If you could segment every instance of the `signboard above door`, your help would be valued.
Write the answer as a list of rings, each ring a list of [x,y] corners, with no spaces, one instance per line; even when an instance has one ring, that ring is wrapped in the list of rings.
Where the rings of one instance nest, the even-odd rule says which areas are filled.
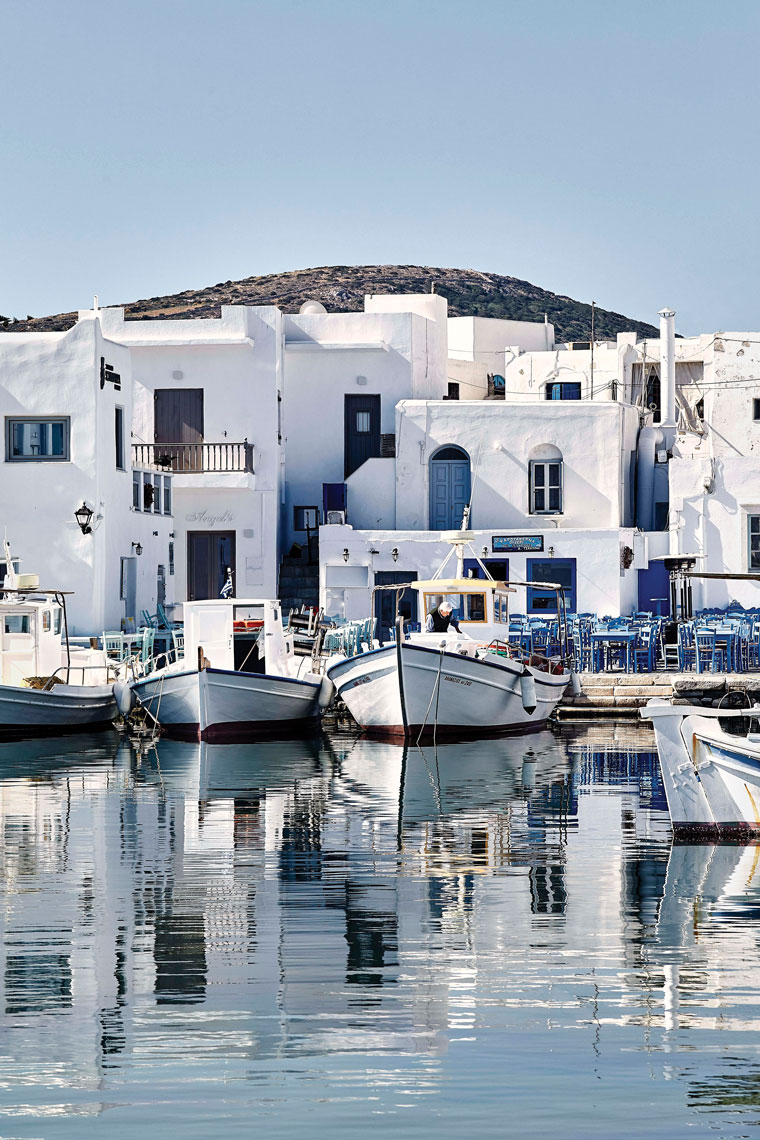
[[[542,534],[525,535],[492,536],[492,552],[544,552],[544,538]]]

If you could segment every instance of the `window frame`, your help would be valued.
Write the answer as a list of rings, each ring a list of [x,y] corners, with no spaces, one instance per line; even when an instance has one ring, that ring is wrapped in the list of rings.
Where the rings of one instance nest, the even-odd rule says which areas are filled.
[[[116,470],[126,472],[126,454],[124,425],[125,421],[124,412],[124,407],[120,405],[115,405],[114,412],[115,448],[115,462]]]
[[[452,616],[456,618],[460,624],[464,623],[469,625],[488,624],[488,607],[486,599],[486,591],[480,590],[462,590],[455,593],[424,593],[424,614],[426,619],[429,612],[440,604],[445,599],[451,601],[453,609]],[[483,606],[483,619],[474,619],[458,615],[458,613],[470,612],[470,603],[456,602],[455,598],[464,599],[473,597],[482,598]]]
[[[582,386],[580,381],[547,381],[545,387],[545,398],[550,401],[580,401],[582,398]],[[564,394],[564,389],[572,389],[575,394],[569,395]],[[555,389],[559,389],[559,395],[554,395],[553,393]]]
[[[559,458],[529,460],[529,515],[564,515],[564,458]],[[549,493],[554,489],[559,491],[559,509],[549,507],[539,508],[536,505],[536,490],[544,493],[546,503]],[[559,480],[557,484],[552,484],[549,480],[549,468],[553,465],[559,467]],[[545,483],[537,487],[535,475],[538,468],[545,468]]]
[[[61,416],[50,415],[46,416],[5,416],[5,444],[6,448],[5,461],[17,463],[36,462],[70,462],[70,416]],[[15,424],[60,424],[63,428],[63,455],[13,455],[13,432]]]
[[[760,571],[760,513],[752,512],[747,514],[747,568],[750,573]],[[752,540],[754,536],[757,540],[756,551],[758,561],[757,565],[753,565],[752,557],[753,553],[753,549]],[[753,535],[752,521],[757,521],[757,528]]]
[[[172,477],[168,475],[163,475],[163,482],[162,513],[166,516],[171,516],[173,512],[173,496]]]
[[[294,505],[293,510],[293,529],[296,533],[314,531],[319,528],[320,514],[319,506],[313,505]],[[298,525],[300,516],[300,522],[306,523],[306,512],[314,512],[315,521],[314,526]],[[303,512],[303,514],[299,516],[299,512]]]
[[[550,564],[556,567],[560,566],[569,568],[571,580],[570,589],[565,591],[567,611],[573,613],[577,613],[577,558],[545,557],[526,559],[526,613],[535,616],[556,616],[556,597],[554,593],[543,590],[533,591],[532,586],[541,585],[541,581],[533,582],[534,565],[539,564]],[[545,599],[549,600],[549,605],[536,607],[536,593],[539,600]]]

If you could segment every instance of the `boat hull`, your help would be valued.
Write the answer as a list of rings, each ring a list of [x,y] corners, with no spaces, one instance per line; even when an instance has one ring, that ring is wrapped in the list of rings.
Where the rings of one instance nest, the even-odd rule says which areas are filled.
[[[320,684],[279,676],[243,673],[208,668],[202,671],[156,674],[133,685],[134,693],[168,735],[183,739],[217,742],[231,742],[311,729],[317,725]]]
[[[741,838],[760,835],[760,739],[732,735],[723,731],[716,718],[700,715],[700,710],[676,707],[648,706],[644,715],[653,720],[658,754],[673,829],[678,836],[698,838]]]
[[[524,732],[543,727],[562,696],[570,678],[568,674],[549,674],[492,653],[479,659],[405,642],[399,645],[361,654],[329,666],[327,672],[352,715],[362,728],[374,735],[412,739],[477,736],[502,732]],[[532,710],[523,703],[522,678],[527,673],[535,686],[535,706]]]
[[[106,726],[114,721],[118,713],[112,685],[92,686],[57,685],[46,691],[17,686],[0,685],[0,735],[33,734],[85,731]]]

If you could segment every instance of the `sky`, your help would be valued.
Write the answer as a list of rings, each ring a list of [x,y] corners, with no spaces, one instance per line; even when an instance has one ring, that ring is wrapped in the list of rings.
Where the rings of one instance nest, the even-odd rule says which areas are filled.
[[[122,4],[71,0],[0,0],[0,315],[22,317],[90,307],[94,293],[105,306],[260,274],[322,265],[396,263],[480,269],[526,279],[543,288],[655,323],[660,307],[676,308],[678,332],[760,329],[758,199],[758,43],[760,4],[755,0],[641,0],[468,0],[123,0]]]

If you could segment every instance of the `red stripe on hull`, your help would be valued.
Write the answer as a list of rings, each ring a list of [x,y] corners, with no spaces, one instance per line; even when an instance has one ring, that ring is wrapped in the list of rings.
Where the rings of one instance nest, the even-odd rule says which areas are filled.
[[[534,732],[547,727],[548,719],[518,725],[504,726],[440,726],[436,729],[428,723],[422,731],[421,740],[431,742],[434,736],[436,740],[469,740],[487,737],[510,736],[521,735]],[[365,727],[362,734],[373,739],[409,740],[416,741],[420,736],[421,725],[413,725],[405,729],[403,725]]]
[[[284,739],[297,738],[313,734],[319,728],[319,716],[293,721],[230,722],[211,725],[201,732],[199,737],[202,741],[213,743],[239,743],[264,739]]]

